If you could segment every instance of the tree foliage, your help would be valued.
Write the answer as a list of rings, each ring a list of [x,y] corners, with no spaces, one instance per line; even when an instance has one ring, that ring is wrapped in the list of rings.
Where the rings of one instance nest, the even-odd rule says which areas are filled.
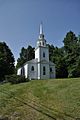
[[[6,75],[13,74],[15,69],[14,64],[14,57],[11,51],[8,46],[7,46],[5,42],[0,42],[0,81],[3,80],[4,80],[5,76]]]
[[[71,31],[67,33],[66,36],[63,41],[65,50],[67,53],[71,53],[74,49],[77,43],[77,38],[75,34]]]
[[[66,78],[68,75],[68,73],[65,60],[64,57],[65,54],[63,46],[62,48],[54,47],[53,45],[49,45],[49,57],[51,61],[55,63],[56,67],[56,77],[59,78]]]
[[[80,72],[78,68],[78,67],[80,60],[80,45],[78,41],[78,39],[75,34],[71,31],[67,33],[66,38],[65,36],[63,43],[64,41],[64,45],[65,53],[66,53],[65,58],[67,65],[68,73],[68,77],[79,77],[80,75],[79,76]]]
[[[22,47],[20,54],[20,58],[18,58],[17,63],[17,67],[16,65],[17,68],[20,67],[26,62],[32,59],[34,59],[35,56],[34,51],[34,47],[33,47],[29,45],[27,48]]]
[[[80,34],[77,38],[76,35],[71,31],[69,31],[66,35],[63,41],[64,45],[62,48],[55,47],[52,45],[48,45],[49,47],[49,56],[50,60],[54,62],[56,66],[56,77],[58,78],[73,77],[80,77]]]

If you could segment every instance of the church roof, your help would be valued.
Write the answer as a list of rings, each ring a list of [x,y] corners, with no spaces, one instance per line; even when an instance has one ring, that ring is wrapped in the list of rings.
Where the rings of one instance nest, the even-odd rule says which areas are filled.
[[[24,65],[26,64],[33,63],[37,63],[39,61],[36,59],[32,59],[32,60],[25,62]]]
[[[49,61],[50,66],[51,65],[55,65],[53,62]]]
[[[26,62],[22,65],[25,66],[27,64],[32,64],[30,63],[34,64],[38,63],[38,59],[33,59],[31,60]],[[47,62],[46,60],[43,60],[39,63],[46,63],[50,65],[54,65],[54,66],[56,65],[52,62],[51,61]],[[22,66],[20,67],[17,69],[22,68]]]
[[[38,59],[33,59],[29,61],[26,62],[29,63],[37,63],[38,61]]]
[[[32,59],[32,60],[25,62],[22,66],[17,69],[19,69],[26,65],[27,64],[34,63],[32,64],[37,63],[38,63],[38,60],[36,59]]]

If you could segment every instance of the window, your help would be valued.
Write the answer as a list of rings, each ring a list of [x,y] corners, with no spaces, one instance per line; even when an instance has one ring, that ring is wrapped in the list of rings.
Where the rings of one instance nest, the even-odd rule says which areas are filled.
[[[31,71],[34,71],[34,66],[32,66],[31,69]]]
[[[41,47],[41,42],[39,44]]]
[[[46,75],[46,70],[44,65],[43,68],[43,75]]]
[[[52,72],[52,68],[50,68],[50,72]]]
[[[21,69],[21,75],[25,75],[25,68],[23,66]]]
[[[43,57],[45,57],[45,53],[43,51]]]

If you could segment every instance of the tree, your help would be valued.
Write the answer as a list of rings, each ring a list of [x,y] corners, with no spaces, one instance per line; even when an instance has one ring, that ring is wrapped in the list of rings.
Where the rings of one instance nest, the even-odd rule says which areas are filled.
[[[13,74],[15,70],[14,63],[15,59],[14,61],[14,57],[10,49],[6,44],[5,42],[0,42],[0,81],[4,79],[5,77],[5,75]]]
[[[56,67],[56,77],[58,78],[73,77],[80,77],[80,34],[77,38],[76,35],[71,31],[69,31],[66,35],[63,42],[64,42],[64,46],[61,48],[55,47],[52,45],[48,45],[49,47],[49,59],[55,63]]]
[[[65,60],[67,65],[68,73],[68,77],[78,77],[79,75],[77,74],[80,74],[80,72],[78,68],[78,66],[80,55],[80,44],[78,39],[75,34],[71,31],[67,33],[66,37],[65,37],[63,42],[64,42],[65,57]]]
[[[47,44],[47,45],[49,49],[49,60],[53,61],[51,60],[53,60],[53,56],[55,48],[53,45],[51,45]]]
[[[53,62],[55,63],[56,67],[56,77],[59,78],[64,78],[68,77],[68,73],[66,63],[64,57],[65,54],[63,46],[62,48],[55,47],[52,45],[48,45],[49,47],[49,59]]]
[[[66,63],[64,57],[59,57],[56,62],[56,77],[59,78],[67,78],[68,76],[68,72]]]
[[[67,33],[66,36],[63,41],[65,50],[67,53],[71,53],[75,48],[75,44],[76,45],[78,40],[77,39],[76,35],[71,31]]]
[[[34,59],[35,56],[34,51],[34,47],[33,47],[29,45],[28,48],[26,48],[22,47],[20,54],[20,58],[18,58],[17,63],[16,69],[17,68],[18,68],[22,66],[23,66],[24,63],[32,59]]]

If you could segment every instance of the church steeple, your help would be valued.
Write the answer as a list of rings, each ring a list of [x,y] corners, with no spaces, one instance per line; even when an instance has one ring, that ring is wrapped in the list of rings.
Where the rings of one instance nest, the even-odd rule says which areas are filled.
[[[37,47],[40,46],[46,47],[46,40],[44,39],[43,26],[42,21],[39,28],[39,37],[37,43]]]
[[[40,31],[40,34],[43,34],[43,25],[41,21],[40,28],[39,27]]]
[[[46,42],[43,31],[43,27],[42,22],[39,27],[39,36],[37,42],[37,46],[35,48],[35,59],[39,60],[37,61],[40,62],[44,60],[48,60],[46,61],[49,62],[49,54],[48,45],[47,47]]]
[[[43,26],[42,21],[39,28],[39,39],[44,39],[43,28]]]

